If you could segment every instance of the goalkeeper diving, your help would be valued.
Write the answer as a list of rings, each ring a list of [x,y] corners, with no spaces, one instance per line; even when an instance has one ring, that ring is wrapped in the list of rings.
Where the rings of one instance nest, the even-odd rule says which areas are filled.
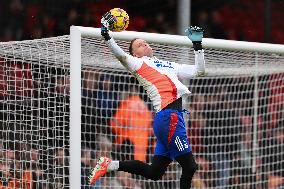
[[[167,168],[172,161],[176,160],[182,168],[182,174],[180,178],[180,189],[190,189],[192,178],[198,167],[194,157],[187,137],[185,121],[183,117],[182,98],[191,93],[186,86],[180,82],[178,78],[184,79],[191,78],[195,76],[204,76],[205,72],[205,68],[204,51],[202,47],[203,30],[198,27],[190,27],[186,29],[186,34],[193,44],[195,60],[195,65],[180,64],[167,60],[163,60],[159,59],[153,55],[153,50],[145,40],[138,38],[131,41],[129,48],[129,55],[118,46],[113,38],[109,34],[108,28],[114,21],[113,16],[108,12],[102,17],[101,21],[102,25],[101,30],[101,34],[109,48],[115,56],[122,64],[139,82],[144,88],[153,104],[156,113],[153,124],[154,133],[157,139],[154,154],[151,165],[137,160],[120,161],[112,160],[108,157],[100,157],[89,178],[90,184],[94,184],[100,177],[111,171],[122,171],[142,176],[148,179],[157,180],[161,179]]]

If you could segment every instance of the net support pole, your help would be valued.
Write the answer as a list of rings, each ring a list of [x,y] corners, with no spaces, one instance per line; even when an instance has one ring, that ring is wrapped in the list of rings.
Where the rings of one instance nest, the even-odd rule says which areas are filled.
[[[258,121],[258,53],[255,53],[255,65],[254,78],[255,82],[254,83],[254,107],[253,124],[253,149],[252,169],[252,173],[256,173],[256,160],[258,153],[257,133]]]
[[[178,3],[178,14],[177,18],[178,28],[178,32],[180,35],[184,35],[185,33],[185,28],[190,26],[191,11],[190,7],[191,3],[191,0],[179,0]]]
[[[81,188],[81,32],[77,27],[71,26],[70,29],[70,172],[70,189],[76,189]]]

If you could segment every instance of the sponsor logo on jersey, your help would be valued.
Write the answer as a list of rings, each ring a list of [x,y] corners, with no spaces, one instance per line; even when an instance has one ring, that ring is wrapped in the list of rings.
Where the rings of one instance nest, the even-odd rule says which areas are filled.
[[[167,68],[174,69],[174,67],[172,67],[172,63],[168,61],[166,61],[154,60],[154,62],[156,65],[156,67],[160,68],[158,67],[162,67]]]

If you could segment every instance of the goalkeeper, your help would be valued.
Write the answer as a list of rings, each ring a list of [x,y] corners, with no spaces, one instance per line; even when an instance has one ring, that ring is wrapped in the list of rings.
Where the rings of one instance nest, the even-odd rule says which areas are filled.
[[[198,27],[191,27],[186,30],[187,36],[193,43],[195,58],[195,65],[178,64],[170,61],[161,60],[153,56],[153,51],[147,42],[142,39],[133,39],[129,47],[130,55],[124,52],[109,35],[107,27],[113,23],[113,16],[108,12],[102,18],[102,24],[101,33],[110,49],[116,57],[137,79],[144,88],[153,104],[156,113],[153,125],[154,133],[157,139],[154,156],[150,165],[137,160],[121,161],[116,161],[112,160],[107,157],[101,157],[98,161],[90,176],[90,184],[94,184],[98,178],[111,171],[123,171],[143,176],[148,179],[157,180],[162,177],[170,163],[175,160],[182,166],[182,174],[180,180],[180,189],[190,189],[192,178],[198,167],[193,155],[187,137],[185,124],[183,116],[182,103],[182,97],[190,93],[187,87],[180,82],[177,78],[189,78],[193,76],[203,76],[205,73],[205,68],[204,53],[202,49],[202,44],[203,30]]]

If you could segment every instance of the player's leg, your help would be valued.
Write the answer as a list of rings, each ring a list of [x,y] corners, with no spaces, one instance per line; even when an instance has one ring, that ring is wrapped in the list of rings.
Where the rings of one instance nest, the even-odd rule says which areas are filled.
[[[180,189],[190,189],[191,187],[192,178],[193,178],[195,172],[197,171],[198,167],[198,166],[193,156],[192,152],[190,152],[176,157],[175,160],[181,165],[182,169],[182,174],[180,180]]]
[[[159,180],[164,174],[168,166],[172,161],[172,160],[164,156],[155,155],[152,160],[152,164],[148,164],[138,160],[134,160],[124,161],[119,162],[119,166],[118,171],[123,171],[138,175],[140,175],[148,179],[155,180]]]
[[[169,134],[172,133],[169,145],[170,151],[170,157],[174,158],[181,166],[182,168],[182,174],[180,180],[180,189],[188,189],[192,186],[191,185],[192,178],[198,167],[198,166],[192,154],[192,152],[187,135],[186,130],[185,122],[184,121],[183,114],[180,112],[172,112],[171,114],[171,118],[177,121],[172,121],[176,124],[171,124],[169,125],[173,127],[173,129],[169,128]]]
[[[106,157],[101,157],[98,161],[96,166],[92,171],[89,178],[89,182],[92,186],[100,177],[104,176],[107,172],[114,171],[123,171],[138,175],[140,175],[148,179],[157,180],[161,178],[165,172],[167,167],[172,161],[172,160],[168,158],[163,156],[155,155],[153,158],[152,162],[150,165],[141,161],[137,160],[121,161],[113,161],[110,159]]]
[[[97,179],[106,174],[106,172],[113,171],[123,171],[128,172],[134,174],[143,176],[149,179],[156,180],[160,179],[165,172],[167,167],[172,162],[173,158],[171,158],[169,154],[168,141],[168,132],[170,121],[170,117],[169,119],[170,112],[166,111],[163,113],[162,111],[156,115],[154,122],[154,132],[157,138],[157,141],[155,149],[155,153],[151,164],[150,165],[143,162],[137,160],[121,161],[112,161],[108,158],[104,157],[100,158],[96,166],[92,172],[89,179],[91,184],[95,183]]]

